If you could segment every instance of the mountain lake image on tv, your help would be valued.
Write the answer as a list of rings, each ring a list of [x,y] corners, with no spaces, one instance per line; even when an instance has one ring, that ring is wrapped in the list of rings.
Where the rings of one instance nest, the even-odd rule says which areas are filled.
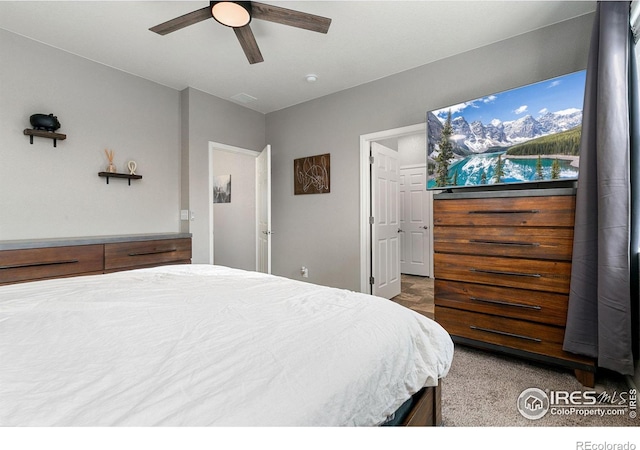
[[[539,182],[578,179],[579,153],[586,71],[577,72],[428,112],[427,117],[427,139],[428,189],[447,189],[461,187]]]

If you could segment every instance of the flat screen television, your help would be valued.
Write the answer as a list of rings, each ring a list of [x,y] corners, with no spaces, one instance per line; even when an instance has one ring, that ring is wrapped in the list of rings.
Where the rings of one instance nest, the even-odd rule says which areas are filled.
[[[427,143],[428,189],[447,189],[476,186],[509,185],[520,183],[541,183],[560,180],[574,180],[578,178],[580,138],[586,74],[584,70],[427,112]]]

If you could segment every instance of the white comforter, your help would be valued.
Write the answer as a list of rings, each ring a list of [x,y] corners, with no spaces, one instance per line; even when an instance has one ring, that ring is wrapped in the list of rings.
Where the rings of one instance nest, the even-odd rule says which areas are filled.
[[[387,300],[358,293],[289,280],[284,278],[209,265],[180,265],[93,276],[0,286],[0,426],[95,426],[116,425],[139,426],[294,426],[373,425],[381,423],[422,386],[432,386],[448,373],[453,354],[453,344],[447,333],[435,322]]]

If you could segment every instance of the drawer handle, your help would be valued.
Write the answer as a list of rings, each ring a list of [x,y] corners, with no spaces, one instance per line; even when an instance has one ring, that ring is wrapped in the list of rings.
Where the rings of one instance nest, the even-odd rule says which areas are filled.
[[[478,327],[474,326],[470,326],[470,329],[501,335],[511,337],[513,337],[525,340],[536,342],[542,342],[542,340],[537,338],[533,338],[528,336],[521,335],[495,330]]]
[[[17,269],[21,268],[36,267],[43,266],[58,265],[78,263],[80,260],[74,259],[72,260],[64,260],[48,262],[39,262],[19,264],[4,266],[0,266],[0,270]]]
[[[536,242],[531,243],[527,242],[513,242],[494,240],[490,240],[470,239],[469,242],[471,243],[486,244],[497,245],[514,246],[518,246],[537,247],[541,244]]]
[[[177,251],[177,248],[170,248],[172,249],[156,250],[155,250],[144,252],[129,253],[128,256],[141,256],[159,254],[167,253],[171,253]]]
[[[472,272],[481,273],[499,275],[517,276],[524,277],[541,278],[541,274],[529,273],[512,272],[492,270],[478,269],[472,268],[468,270]]]
[[[475,297],[468,297],[473,301],[483,302],[485,303],[496,304],[505,306],[509,306],[521,308],[537,310],[541,310],[542,308],[541,306],[533,305],[529,305],[496,300],[479,298]]]
[[[468,212],[468,214],[524,214],[539,213],[541,210],[530,209],[532,210],[473,210]]]

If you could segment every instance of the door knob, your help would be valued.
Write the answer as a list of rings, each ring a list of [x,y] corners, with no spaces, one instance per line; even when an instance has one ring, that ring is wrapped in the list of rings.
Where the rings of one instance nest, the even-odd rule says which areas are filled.
[[[399,228],[398,228],[397,232],[399,233],[403,232],[403,230]]]
[[[426,230],[427,228],[428,230],[428,226],[422,226],[422,228]]]

